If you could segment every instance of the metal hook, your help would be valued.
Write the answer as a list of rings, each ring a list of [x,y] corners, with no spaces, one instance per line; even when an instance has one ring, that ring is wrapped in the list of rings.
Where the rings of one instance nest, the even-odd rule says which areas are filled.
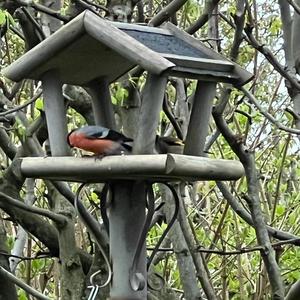
[[[97,285],[91,285],[93,286],[88,286],[88,288],[91,288],[91,291],[87,300],[95,300],[99,290],[99,286]]]
[[[99,270],[95,272],[90,276],[90,282],[92,286],[96,286],[97,284],[94,283],[94,280],[95,276],[96,276],[101,273],[101,270]]]
[[[92,300],[96,299],[96,297],[100,288],[98,284],[95,284],[94,279],[100,272],[101,274],[101,270],[99,270],[95,272],[90,276],[90,281],[91,285],[87,287],[92,289],[91,290],[91,291],[87,300]]]

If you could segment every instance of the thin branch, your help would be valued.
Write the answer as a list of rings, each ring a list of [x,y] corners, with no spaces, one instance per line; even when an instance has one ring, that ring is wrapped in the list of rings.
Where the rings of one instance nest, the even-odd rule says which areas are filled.
[[[40,25],[33,17],[26,8],[22,7],[21,9],[28,19],[29,20],[40,35],[40,37],[44,40],[46,38],[45,34],[42,29]]]
[[[253,94],[245,88],[243,87],[239,87],[239,88],[247,97],[250,101],[261,113],[264,116],[273,124],[279,129],[287,132],[292,134],[296,134],[298,135],[300,134],[300,130],[291,128],[284,125],[283,125],[279,122],[269,113],[262,108]]]
[[[102,5],[95,3],[92,2],[88,0],[81,0],[91,6],[93,6],[108,13],[110,12],[109,9]]]
[[[66,218],[58,214],[56,214],[48,210],[30,206],[23,203],[9,196],[2,192],[0,192],[0,200],[4,201],[1,198],[5,198],[5,202],[9,203],[9,204],[24,210],[28,212],[31,212],[40,215],[44,216],[61,225],[62,227],[66,222]]]
[[[70,21],[70,17],[65,16],[56,11],[49,8],[45,6],[40,4],[33,1],[17,0],[16,1],[19,5],[27,7],[29,6],[38,11],[44,13],[62,21],[66,23]]]
[[[259,251],[263,251],[265,250],[264,247],[260,246],[256,246],[251,248],[241,248],[235,251],[225,251],[213,249],[205,249],[201,247],[203,246],[199,246],[196,250],[198,252],[205,253],[209,253],[216,254],[224,256],[231,255],[238,255],[246,253],[254,252]],[[299,243],[300,242],[300,238],[296,238],[298,239],[292,239],[284,241],[280,241],[275,243],[272,243],[271,246],[275,249],[279,247],[284,245],[288,245],[292,244],[295,245],[295,243]]]
[[[300,85],[298,81],[295,76],[294,76],[288,72],[286,70],[279,62],[274,55],[270,49],[264,45],[261,45],[257,40],[252,33],[253,27],[249,24],[245,27],[245,31],[251,45],[262,54],[263,54],[265,58],[269,61],[276,71],[286,79],[295,89],[299,91],[300,89]]]
[[[2,251],[0,251],[0,255],[12,258],[16,258],[22,261],[30,260],[34,260],[48,258],[52,258],[52,256],[48,254],[43,254],[32,257],[27,257],[10,254]]]
[[[93,6],[86,1],[80,0],[74,0],[74,2],[78,3],[80,5],[85,9],[87,9],[98,15],[98,13],[93,7]]]
[[[31,295],[38,299],[45,300],[51,300],[51,299],[41,293],[25,283],[8,271],[2,267],[0,265],[0,271],[1,275],[7,278],[13,282],[15,284],[24,290]]]
[[[208,1],[205,1],[205,6],[202,14],[196,22],[186,29],[186,32],[190,34],[193,34],[201,28],[207,23],[209,16],[220,1],[221,0],[212,0]]]
[[[284,109],[286,110],[285,111],[292,115],[292,117],[296,120],[300,120],[300,118],[299,114],[298,114],[292,109],[288,107]]]
[[[154,26],[158,26],[160,25],[171,17],[188,1],[186,0],[173,0],[156,15],[150,20],[149,25]]]
[[[5,116],[9,114],[13,113],[20,110],[36,101],[42,94],[42,92],[39,92],[39,93],[32,97],[30,100],[23,104],[11,109],[4,112],[2,112],[0,113],[0,117]]]
[[[163,110],[166,115],[174,128],[174,129],[176,133],[178,138],[182,140],[183,140],[183,134],[179,124],[178,123],[175,118],[175,117],[172,112],[169,106],[169,104],[166,96],[164,97],[163,106]]]
[[[238,216],[251,226],[253,227],[253,221],[251,216],[245,208],[240,204],[239,200],[234,197],[225,183],[223,182],[218,181],[216,183],[223,196],[230,205],[231,207]],[[267,228],[268,232],[272,237],[277,239],[287,241],[285,240],[294,241],[293,244],[297,246],[300,246],[300,239],[299,237],[288,232],[283,231],[279,230],[267,225]]]

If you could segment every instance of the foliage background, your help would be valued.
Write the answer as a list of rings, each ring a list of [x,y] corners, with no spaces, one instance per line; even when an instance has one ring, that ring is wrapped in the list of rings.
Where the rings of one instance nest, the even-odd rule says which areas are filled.
[[[132,17],[126,15],[125,21],[148,22],[156,26],[164,19],[159,19],[160,13],[170,3],[177,4],[178,11],[168,9],[169,20],[227,57],[232,59],[255,75],[245,88],[251,94],[224,84],[219,84],[214,105],[219,108],[239,147],[237,151],[211,117],[207,156],[214,158],[241,159],[244,153],[255,153],[255,166],[251,167],[257,182],[249,193],[249,177],[229,183],[201,182],[179,187],[184,204],[190,242],[181,234],[185,229],[182,223],[167,238],[155,261],[155,270],[165,278],[165,287],[158,292],[150,292],[149,297],[163,299],[281,299],[300,278],[299,264],[299,179],[300,171],[298,163],[300,118],[298,70],[299,58],[298,26],[300,0],[260,1],[192,1],[163,1],[125,2],[111,1],[107,3],[100,1],[57,1],[52,7],[50,1],[1,1],[0,21],[1,27],[1,68],[5,67],[37,43],[43,34],[47,36],[54,26],[49,17],[54,10],[59,12],[60,19],[72,18],[86,6],[97,11],[100,15],[119,20],[124,16],[115,10],[116,5],[133,9]],[[40,180],[27,179],[19,189],[11,172],[16,172],[14,162],[17,156],[32,155],[34,151],[29,146],[33,130],[45,154],[47,150],[45,128],[35,132],[34,124],[39,120],[44,120],[41,112],[43,108],[42,95],[37,96],[31,104],[12,112],[7,111],[26,103],[40,92],[40,83],[27,80],[16,84],[2,77],[1,81],[2,93],[0,98],[1,118],[0,139],[2,177],[0,191],[28,204],[55,211],[51,198],[58,197],[49,185]],[[49,245],[54,233],[48,234],[55,226],[42,216],[37,219],[9,207],[4,196],[0,194],[1,212],[0,233],[2,265],[7,265],[7,257],[13,254],[33,259],[21,259],[14,270],[16,275],[30,285],[52,298],[62,297],[62,277],[72,285],[72,276],[62,273],[59,258]],[[144,75],[139,74],[136,80],[120,82],[111,86],[112,97],[120,130],[134,137],[141,90],[145,80]],[[175,120],[185,136],[191,103],[196,83],[174,79],[169,82],[166,97]],[[91,102],[88,94],[78,87],[64,87],[64,92],[68,107],[68,129],[92,123]],[[248,224],[253,218],[249,197],[258,199],[264,222],[275,230],[275,234],[270,234],[270,240],[257,240],[257,230]],[[98,255],[85,228],[73,214],[71,219],[73,235],[77,245],[90,258]],[[85,204],[96,218],[101,219],[97,212],[101,187],[95,185],[85,199]],[[195,261],[191,258],[194,252],[199,254],[213,291],[213,296],[209,296],[203,286]],[[275,264],[273,259],[263,262],[262,257],[267,256],[264,249],[273,249],[280,272],[277,282],[269,278],[270,272],[266,264]],[[177,136],[166,114],[162,111],[158,134]],[[147,244],[152,248],[166,225],[160,222],[149,233]],[[168,197],[163,190],[157,187],[157,201]],[[28,294],[18,288],[18,299],[31,299]],[[37,233],[36,227],[42,225],[47,227],[43,233]],[[160,220],[170,213],[166,207],[161,213]],[[47,234],[50,239],[40,241],[39,236]],[[90,275],[84,274],[81,279],[84,283]],[[71,299],[81,299],[79,293]],[[196,30],[191,26],[200,23]],[[7,191],[10,182],[14,187]],[[32,224],[25,218],[32,218]]]

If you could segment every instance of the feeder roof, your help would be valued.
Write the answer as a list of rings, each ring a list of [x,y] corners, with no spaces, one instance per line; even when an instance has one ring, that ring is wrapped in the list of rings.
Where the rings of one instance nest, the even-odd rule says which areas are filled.
[[[79,85],[84,85],[95,79],[106,76],[111,83],[133,68],[138,65],[153,74],[200,79],[204,80],[229,82],[240,85],[244,84],[252,78],[252,74],[209,48],[199,41],[170,23],[165,24],[163,28],[157,28],[133,24],[110,22],[89,11],[85,11],[45,40],[22,56],[3,71],[5,76],[15,81],[19,81],[25,78],[40,80],[47,71],[55,69],[59,71],[61,82]]]

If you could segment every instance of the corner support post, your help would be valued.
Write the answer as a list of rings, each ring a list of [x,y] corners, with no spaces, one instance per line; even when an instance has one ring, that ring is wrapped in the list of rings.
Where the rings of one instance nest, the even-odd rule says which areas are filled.
[[[111,101],[111,97],[109,87],[109,83],[107,78],[103,77],[89,83],[87,90],[92,98],[92,105],[95,122],[96,125],[103,126],[112,129],[116,129],[113,106]]]
[[[52,156],[66,156],[70,154],[69,148],[66,140],[67,132],[66,109],[62,92],[62,84],[59,78],[59,73],[55,70],[51,70],[42,75],[42,82],[44,101],[45,111],[50,145]]]
[[[188,155],[203,156],[204,154],[203,152],[205,144],[206,137],[208,133],[209,124],[209,120],[211,116],[211,112],[214,98],[216,93],[216,82],[210,82],[198,81],[197,86],[194,97],[193,105],[192,109],[185,143],[184,154]]]
[[[160,112],[162,108],[163,101],[167,79],[167,77],[160,76],[149,73],[148,74],[146,82],[143,92],[141,109],[139,121],[138,126],[138,132],[135,141],[133,149],[133,154],[152,154],[154,149],[155,144],[156,132],[159,121],[160,116]]]

